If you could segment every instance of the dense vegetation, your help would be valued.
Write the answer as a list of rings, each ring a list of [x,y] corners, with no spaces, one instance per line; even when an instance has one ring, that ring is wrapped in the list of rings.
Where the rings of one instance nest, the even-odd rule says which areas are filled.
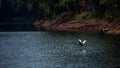
[[[36,15],[41,17],[39,18],[43,18],[47,17],[49,19],[54,19],[58,17],[68,17],[70,19],[74,19],[74,20],[76,19],[87,20],[92,18],[97,19],[113,20],[118,19],[119,21],[120,17],[120,0],[0,0],[0,15],[1,13],[4,17],[5,14],[14,16],[15,15],[21,16],[24,15],[29,16],[31,14]]]
[[[50,18],[54,18],[53,19],[59,16],[70,15],[74,18],[72,19],[91,19],[89,18],[104,19],[111,20],[116,19],[120,19],[120,0],[29,0],[29,6],[31,6],[31,8],[36,5],[36,6],[39,10],[40,11],[44,11],[42,12],[46,15],[43,15]]]

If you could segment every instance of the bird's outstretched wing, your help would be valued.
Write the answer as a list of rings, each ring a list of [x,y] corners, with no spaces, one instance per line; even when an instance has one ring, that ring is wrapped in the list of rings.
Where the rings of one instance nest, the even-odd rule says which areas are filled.
[[[79,38],[79,42],[83,42],[80,40]]]
[[[84,40],[83,43],[84,45],[86,42],[86,40]]]

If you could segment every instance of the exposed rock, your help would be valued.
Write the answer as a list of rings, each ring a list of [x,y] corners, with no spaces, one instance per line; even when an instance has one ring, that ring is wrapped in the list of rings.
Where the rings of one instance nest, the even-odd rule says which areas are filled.
[[[39,20],[41,21],[36,21],[34,25],[40,30],[43,29],[47,30],[62,31],[72,31],[87,32],[91,32],[103,34],[120,34],[120,24],[117,23],[119,22],[115,23],[109,23],[106,21],[93,21],[95,22],[89,21],[78,21],[76,20],[62,23],[58,23],[47,20],[42,21],[44,20]]]

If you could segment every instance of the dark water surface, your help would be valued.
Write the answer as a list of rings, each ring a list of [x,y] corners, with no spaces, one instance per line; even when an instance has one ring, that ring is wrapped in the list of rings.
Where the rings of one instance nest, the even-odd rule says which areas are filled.
[[[3,21],[5,22],[0,22],[0,33],[2,31],[6,32],[15,31],[36,31],[37,30],[34,25],[33,26],[34,21],[9,21],[7,22]]]
[[[120,36],[102,36],[96,35],[84,34],[69,32],[0,32],[0,68],[113,68],[120,67]],[[78,45],[78,40],[79,38],[87,40],[86,45],[82,47]]]

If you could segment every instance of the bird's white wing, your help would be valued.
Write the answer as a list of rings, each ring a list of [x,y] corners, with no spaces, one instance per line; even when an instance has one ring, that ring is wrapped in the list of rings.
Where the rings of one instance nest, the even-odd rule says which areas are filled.
[[[85,44],[86,40],[85,41],[84,39],[83,44]]]
[[[80,40],[79,38],[79,42],[83,42]]]

